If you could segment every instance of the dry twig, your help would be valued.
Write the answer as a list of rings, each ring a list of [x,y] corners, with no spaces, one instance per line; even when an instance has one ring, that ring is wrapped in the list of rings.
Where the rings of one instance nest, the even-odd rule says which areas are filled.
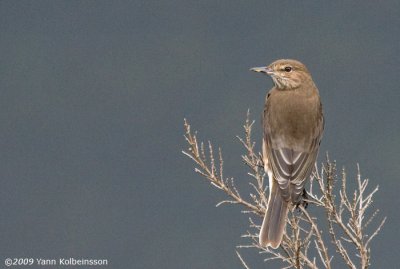
[[[387,219],[385,217],[371,234],[367,234],[366,229],[376,216],[379,210],[374,211],[367,219],[367,210],[372,204],[373,195],[378,191],[378,187],[367,194],[368,179],[362,179],[359,166],[356,180],[357,188],[350,193],[347,189],[347,175],[343,168],[340,178],[341,182],[339,190],[335,189],[337,180],[336,163],[330,161],[328,156],[326,162],[319,171],[317,166],[310,180],[307,202],[320,208],[326,213],[328,227],[323,227],[301,204],[298,211],[293,207],[287,219],[287,229],[279,249],[266,248],[259,245],[258,240],[259,226],[249,216],[249,230],[241,237],[249,239],[248,244],[236,246],[238,249],[247,248],[253,248],[258,250],[260,254],[267,255],[264,261],[279,260],[284,264],[285,268],[313,268],[332,268],[331,263],[333,256],[329,252],[329,247],[333,247],[340,256],[348,268],[354,269],[358,268],[366,269],[370,266],[371,251],[370,247],[371,241],[379,232]],[[223,163],[222,150],[218,148],[217,161],[211,141],[207,143],[208,152],[203,142],[198,142],[196,133],[192,132],[188,121],[184,120],[185,138],[188,144],[188,150],[182,152],[196,163],[195,172],[207,179],[212,185],[226,193],[229,198],[218,203],[217,206],[226,203],[243,205],[245,213],[250,213],[258,217],[263,216],[266,210],[267,196],[262,158],[261,154],[255,151],[255,144],[251,137],[254,121],[249,121],[249,111],[244,126],[245,138],[237,137],[246,150],[242,158],[249,170],[250,182],[254,193],[250,193],[250,201],[244,199],[235,186],[233,178],[225,178],[223,174]],[[243,267],[250,269],[240,254],[236,252]],[[318,255],[310,258],[312,247]],[[324,232],[330,235],[330,242],[323,236]]]

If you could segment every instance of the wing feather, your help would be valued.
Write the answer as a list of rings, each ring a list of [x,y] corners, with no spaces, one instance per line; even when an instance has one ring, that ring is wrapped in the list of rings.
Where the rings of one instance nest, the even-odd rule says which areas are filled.
[[[266,118],[266,114],[268,107],[268,98],[264,113],[264,140],[266,157],[268,158],[268,165],[278,183],[281,190],[282,197],[286,200],[290,199],[294,202],[298,202],[300,200],[305,184],[313,169],[317,156],[320,142],[321,142],[324,125],[324,120],[322,112],[322,107],[320,104],[320,117],[317,122],[308,147],[301,151],[296,150],[287,147],[273,148],[272,137],[270,127]]]

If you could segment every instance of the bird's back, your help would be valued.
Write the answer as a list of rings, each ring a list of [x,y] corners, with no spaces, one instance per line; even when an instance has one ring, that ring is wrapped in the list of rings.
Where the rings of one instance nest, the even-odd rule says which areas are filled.
[[[315,131],[318,127],[320,114],[320,100],[318,95],[310,95],[302,91],[292,90],[293,92],[272,89],[267,100],[266,109],[264,117],[264,125],[272,143],[271,147],[275,149],[284,148],[288,148],[297,151],[308,152],[312,142],[310,138],[316,137]],[[316,91],[318,90],[310,88],[309,91]]]

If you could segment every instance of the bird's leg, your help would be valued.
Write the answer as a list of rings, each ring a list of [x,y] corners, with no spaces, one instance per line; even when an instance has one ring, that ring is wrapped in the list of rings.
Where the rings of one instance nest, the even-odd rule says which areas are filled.
[[[299,209],[300,212],[302,210],[298,208],[301,204],[305,209],[308,207],[308,201],[307,203],[308,197],[307,190],[303,189],[302,198],[297,204],[296,202],[296,209]]]
[[[306,209],[308,206],[308,201],[307,203],[308,197],[308,195],[306,190],[304,188],[303,191],[301,203],[304,207]]]
[[[262,156],[260,155],[256,163],[256,166],[260,168],[264,169],[265,165],[264,167],[264,162]]]

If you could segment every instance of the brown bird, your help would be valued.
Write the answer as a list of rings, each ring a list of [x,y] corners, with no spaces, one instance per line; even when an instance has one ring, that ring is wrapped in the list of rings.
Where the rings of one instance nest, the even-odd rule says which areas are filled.
[[[282,59],[274,62],[268,66],[252,68],[252,71],[268,74],[272,79],[275,85],[266,96],[263,118],[263,143],[262,147],[264,166],[269,178],[269,196],[267,210],[260,230],[259,241],[260,245],[277,249],[282,241],[289,205],[299,205],[305,192],[304,186],[313,169],[318,153],[324,127],[323,113],[318,90],[306,66],[299,61],[286,59]]]

